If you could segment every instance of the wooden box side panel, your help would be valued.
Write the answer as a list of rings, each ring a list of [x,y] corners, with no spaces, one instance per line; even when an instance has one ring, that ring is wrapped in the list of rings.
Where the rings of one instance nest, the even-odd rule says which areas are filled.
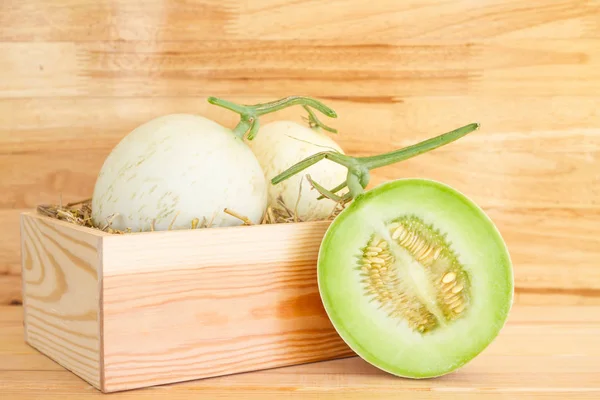
[[[322,306],[317,286],[316,267],[319,246],[328,223],[316,222],[297,224],[208,230],[180,235],[131,235],[104,239],[103,325],[104,329],[104,391],[114,391],[329,359],[352,355],[330,323]],[[140,271],[140,265],[146,265],[147,272]],[[121,255],[130,260],[124,264]],[[106,260],[115,260],[112,265]]]
[[[91,233],[76,226],[31,213],[26,213],[21,215],[21,237],[25,338],[29,344],[96,387],[100,388],[100,364],[99,299],[99,253],[100,235]]]

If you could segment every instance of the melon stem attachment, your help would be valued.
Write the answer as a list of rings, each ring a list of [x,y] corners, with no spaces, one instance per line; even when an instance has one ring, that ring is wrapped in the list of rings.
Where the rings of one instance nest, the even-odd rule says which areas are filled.
[[[309,97],[297,96],[290,96],[275,101],[250,105],[237,104],[229,101],[211,96],[207,99],[210,104],[225,108],[240,115],[240,121],[233,130],[234,135],[241,139],[248,133],[247,139],[252,140],[256,135],[259,128],[259,117],[294,105],[303,105],[309,112],[309,118],[312,111],[309,107],[312,107],[325,115],[332,118],[337,118],[336,112],[318,100]],[[320,126],[326,126],[319,122]]]
[[[297,163],[273,178],[270,182],[275,185],[285,180],[322,160],[327,159],[344,166],[349,170],[346,181],[330,190],[319,190],[323,187],[313,181],[313,187],[325,197],[329,197],[347,186],[349,190],[346,199],[355,198],[363,193],[370,180],[370,170],[386,166],[426,153],[455,141],[479,128],[479,123],[473,123],[407,147],[379,155],[366,157],[353,157],[332,151],[319,152]]]

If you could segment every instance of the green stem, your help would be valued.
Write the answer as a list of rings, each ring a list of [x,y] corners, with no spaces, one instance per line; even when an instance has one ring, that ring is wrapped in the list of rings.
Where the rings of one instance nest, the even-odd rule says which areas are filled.
[[[424,141],[408,147],[391,152],[375,156],[358,158],[360,163],[369,169],[373,169],[393,164],[419,155],[425,153],[452,142],[479,128],[479,123],[473,123],[452,131]]]
[[[306,105],[302,106],[307,112],[309,116],[308,115],[309,126],[311,129],[320,128],[329,132],[337,134],[338,132],[337,130],[326,125],[318,119],[314,112]]]
[[[329,191],[319,184],[317,182],[313,181],[311,177],[307,174],[306,178],[313,187],[320,193],[322,197],[326,197],[336,202],[342,201],[342,197],[335,194],[330,191]]]
[[[328,193],[335,193],[348,185],[350,195],[354,198],[364,193],[364,188],[368,185],[370,178],[369,170],[390,165],[417,156],[448,144],[478,129],[480,125],[477,123],[472,123],[452,131],[407,147],[394,151],[376,156],[364,157],[352,157],[331,151],[321,152],[307,158],[297,163],[273,178],[271,181],[274,185],[289,178],[323,159],[329,159],[332,161],[344,166],[348,169],[348,173],[346,181],[331,190],[327,190]]]
[[[336,118],[337,115],[335,111],[317,100],[309,97],[295,96],[291,96],[271,102],[252,105],[244,105],[238,104],[222,99],[210,96],[207,101],[211,104],[219,106],[240,114],[240,121],[237,126],[233,129],[233,133],[241,139],[248,133],[247,140],[252,140],[257,134],[259,127],[259,117],[294,105],[301,105],[306,107],[311,107],[332,118]]]
[[[347,182],[345,181],[343,182],[334,188],[329,191],[330,192],[334,194],[343,189],[347,186]],[[326,196],[320,196],[316,199],[319,200],[325,197]]]
[[[355,198],[363,193],[364,193],[364,189],[361,184],[360,179],[359,177],[350,170],[348,172],[347,181],[347,185],[349,189],[349,192],[353,198]]]
[[[329,159],[348,168],[352,168],[353,161],[352,158],[336,152],[330,151],[313,154],[312,156],[308,157],[289,168],[278,175],[271,180],[272,184],[277,184],[285,180],[324,159]]]

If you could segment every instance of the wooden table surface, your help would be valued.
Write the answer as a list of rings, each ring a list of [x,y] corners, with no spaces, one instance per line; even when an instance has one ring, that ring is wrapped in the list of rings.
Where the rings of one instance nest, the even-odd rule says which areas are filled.
[[[425,177],[445,182],[470,196],[490,215],[506,240],[515,266],[515,308],[501,336],[488,350],[461,371],[437,380],[409,381],[385,375],[356,358],[232,376],[110,395],[113,399],[284,398],[402,398],[474,398],[484,394],[493,398],[600,398],[600,0],[421,0],[409,1],[387,0],[252,0],[0,0],[0,340],[0,399],[75,399],[101,395],[78,378],[23,344],[21,317],[21,302],[19,214],[41,203],[80,200],[91,195],[97,174],[106,156],[124,135],[148,119],[170,113],[200,113],[232,128],[238,117],[205,102],[210,94],[243,103],[254,103],[296,94],[318,97],[336,110],[340,118],[330,123],[341,131],[336,140],[351,155],[371,155],[402,147],[470,122],[480,121],[481,130],[447,147],[374,172],[372,185],[400,177]],[[302,112],[294,107],[263,119],[300,119]]]
[[[357,357],[188,382],[104,395],[71,373],[25,344],[23,339],[21,307],[0,306],[0,398],[14,400],[62,400],[96,398],[104,396],[111,400],[132,399],[248,399],[269,399],[294,398],[305,399],[342,398],[346,400],[407,398],[414,399],[497,399],[600,399],[600,306],[517,306],[512,309],[509,321],[495,342],[470,363],[458,371],[440,378],[425,380],[412,380],[397,378],[376,369]]]

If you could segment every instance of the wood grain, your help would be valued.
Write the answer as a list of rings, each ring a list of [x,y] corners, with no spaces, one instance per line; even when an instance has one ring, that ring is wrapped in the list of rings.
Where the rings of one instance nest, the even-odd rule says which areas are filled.
[[[26,328],[25,339],[29,344],[94,385],[100,387],[100,355],[99,294],[99,256],[98,251],[99,235],[90,233],[80,228],[69,226],[65,223],[49,222],[44,218],[23,214],[21,221],[23,250],[22,255],[25,314],[24,323]]]
[[[571,0],[557,1],[533,0],[524,5],[518,0],[455,1],[429,0],[399,2],[395,0],[381,0],[369,3],[361,0],[336,0],[325,2],[314,0],[299,2],[291,0],[262,0],[249,2],[208,0],[194,0],[161,2],[150,0],[131,2],[116,0],[63,0],[57,3],[49,3],[42,0],[5,0],[3,4],[5,11],[0,16],[0,41],[49,41],[142,40],[171,41],[179,40],[248,39],[302,39],[343,38],[357,42],[378,42],[382,37],[394,40],[413,38],[436,40],[469,40],[485,38],[544,38],[548,37],[575,38],[598,35],[597,21],[594,17],[599,7],[595,0]]]
[[[242,93],[258,96],[282,97],[295,93],[313,96],[393,96],[405,97],[430,95],[449,96],[464,93],[475,95],[495,94],[519,96],[524,93],[539,96],[569,95],[596,96],[600,87],[600,39],[581,39],[576,41],[561,39],[508,39],[474,42],[450,42],[428,43],[407,40],[364,45],[339,41],[249,41],[204,41],[152,42],[148,41],[82,42],[0,42],[0,47],[4,60],[1,66],[5,77],[0,88],[0,97],[104,96],[109,97],[150,96],[230,96]]]
[[[321,101],[337,111],[339,118],[326,120],[341,132],[333,138],[350,154],[373,154],[409,145],[473,121],[481,122],[481,129],[449,146],[438,149],[436,153],[444,151],[495,152],[507,153],[507,160],[512,152],[551,153],[558,158],[561,153],[583,153],[600,151],[600,112],[597,98],[559,95],[551,97],[523,96],[509,99],[499,95],[472,96],[458,94],[454,96],[388,97],[348,97],[318,96]],[[229,111],[209,104],[206,96],[194,97],[85,97],[81,98],[67,97],[0,99],[0,115],[11,115],[0,126],[0,154],[9,155],[44,153],[58,156],[66,151],[74,155],[102,149],[104,158],[121,138],[137,126],[153,118],[170,113],[193,113],[207,116],[225,126],[233,128],[239,118]],[[260,117],[263,124],[280,119],[288,119],[301,122],[304,111],[297,106]],[[233,95],[225,98],[234,102],[246,104],[268,101],[271,97]],[[91,167],[74,157],[72,169],[84,171]]]
[[[8,235],[4,235],[4,240],[0,241],[0,304],[4,305],[9,304],[20,304],[22,301],[21,258],[20,213],[26,210],[10,209],[0,209],[0,226],[11,232],[17,232],[17,234]]]
[[[325,93],[329,95],[346,96],[355,94],[358,88],[365,96],[408,95],[429,94],[435,86],[435,93],[449,95],[466,89],[472,73],[467,64],[482,50],[464,44],[422,45],[414,43],[364,46],[338,44],[327,42],[249,41],[137,42],[92,42],[76,43],[60,42],[20,43],[8,42],[0,43],[0,48],[7,62],[4,71],[7,76],[0,91],[0,97],[99,96],[197,96],[209,93],[220,96],[242,94],[282,97],[294,93],[316,96]]]
[[[19,269],[15,271],[9,271],[8,273],[4,273],[0,275],[0,304],[18,305],[22,303],[22,290],[21,292],[22,280],[20,274],[20,266]]]
[[[353,354],[335,332],[323,309],[318,292],[315,268],[320,241],[329,223],[324,221],[313,223],[270,225],[189,231],[153,232],[103,238],[103,305],[104,381],[103,390],[114,391],[178,381],[263,369],[347,356]]]
[[[448,147],[373,174],[373,184],[403,176],[420,176],[441,180],[468,194],[497,219],[514,255],[517,284],[516,301],[525,304],[600,304],[598,276],[593,266],[598,258],[598,242],[586,232],[594,232],[600,203],[600,3],[596,0],[522,1],[514,0],[457,1],[335,0],[331,1],[259,0],[250,2],[205,0],[164,1],[84,0],[3,0],[0,9],[0,205],[0,305],[20,299],[20,255],[17,236],[19,213],[40,203],[77,200],[90,196],[96,174],[109,151],[127,132],[148,119],[171,112],[200,112],[232,127],[236,117],[205,102],[210,94],[245,103],[269,100],[292,94],[314,95],[334,107],[341,117],[331,123],[341,130],[336,138],[349,154],[374,154],[410,144],[474,120],[482,123],[482,130]],[[294,108],[263,119],[300,118],[301,110]]]
[[[176,399],[180,400],[223,399],[327,399],[467,399],[597,399],[600,394],[600,348],[597,344],[600,331],[600,308],[596,306],[517,306],[511,310],[508,322],[492,345],[466,366],[452,374],[440,378],[423,380],[406,380],[383,373],[356,357],[201,380],[110,394],[110,399]],[[49,400],[101,398],[106,397],[90,386],[22,342],[22,308],[0,306],[0,391],[5,397],[16,400]]]

